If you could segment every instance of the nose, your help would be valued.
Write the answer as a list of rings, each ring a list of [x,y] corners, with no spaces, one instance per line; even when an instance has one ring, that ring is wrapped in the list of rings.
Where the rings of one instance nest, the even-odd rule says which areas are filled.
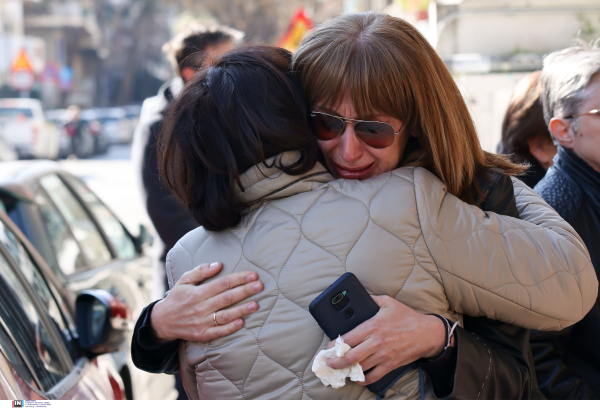
[[[343,160],[348,163],[353,163],[359,160],[363,153],[364,144],[359,140],[354,131],[354,125],[351,123],[346,123],[346,125],[343,134],[339,137],[341,137],[341,155]]]

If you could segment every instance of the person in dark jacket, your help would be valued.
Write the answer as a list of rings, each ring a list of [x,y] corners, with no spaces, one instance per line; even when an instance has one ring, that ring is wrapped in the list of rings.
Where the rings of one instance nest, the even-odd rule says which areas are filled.
[[[518,82],[513,93],[502,124],[502,138],[497,150],[499,154],[512,154],[511,159],[517,163],[529,163],[530,167],[526,174],[516,177],[532,188],[543,178],[547,170],[552,164],[552,160],[556,153],[557,149],[551,137],[543,115],[543,110],[540,100],[541,87],[539,81],[541,71],[536,71],[526,76]]]
[[[230,49],[244,37],[242,33],[227,27],[217,26],[208,27],[193,25],[166,44],[163,49],[172,59],[178,70],[178,76],[163,85],[156,96],[144,101],[139,123],[135,130],[132,151],[134,165],[141,174],[141,183],[143,187],[143,197],[148,214],[156,231],[153,247],[153,265],[154,273],[152,295],[154,299],[161,299],[167,287],[165,265],[166,255],[179,239],[198,225],[186,208],[174,198],[171,192],[164,184],[159,175],[156,149],[157,139],[163,123],[163,114],[168,105],[184,86],[197,72],[202,67],[209,64],[217,57]],[[176,384],[179,394],[179,399],[187,399],[178,374]]]
[[[535,187],[535,191],[551,205],[580,235],[587,247],[597,274],[600,270],[600,171],[600,48],[582,45],[555,52],[546,57],[541,78],[543,108],[545,120],[558,147],[553,166]],[[582,321],[560,332],[532,332],[531,339],[540,390],[550,399],[598,399],[600,395],[600,304],[599,300]]]
[[[189,27],[162,48],[171,58],[178,71],[178,75],[163,85],[156,96],[144,101],[139,123],[135,130],[132,155],[136,167],[141,174],[141,183],[143,187],[143,196],[148,214],[157,232],[154,242],[155,264],[155,278],[153,284],[153,299],[161,299],[166,289],[166,277],[164,266],[167,253],[182,236],[198,226],[188,210],[175,199],[160,179],[156,154],[156,143],[163,121],[163,112],[171,101],[202,66],[210,64],[212,60],[228,50],[242,39],[243,34],[230,28],[221,26],[207,27],[196,25]]]

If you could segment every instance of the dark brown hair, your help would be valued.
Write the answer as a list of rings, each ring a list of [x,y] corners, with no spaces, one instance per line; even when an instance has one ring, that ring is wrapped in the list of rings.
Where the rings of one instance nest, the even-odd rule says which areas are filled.
[[[526,162],[540,164],[530,152],[528,141],[531,137],[542,136],[552,142],[552,139],[544,118],[543,106],[540,101],[541,89],[541,85],[540,81],[541,71],[536,71],[526,76],[517,84],[510,101],[502,125],[502,143],[506,153],[513,153],[513,160],[518,163],[522,163]]]
[[[198,223],[208,230],[215,231],[234,226],[240,222],[242,205],[235,199],[235,186],[242,188],[240,175],[250,168],[278,154],[293,150],[300,151],[300,159],[288,166],[273,164],[290,175],[303,174],[315,165],[318,157],[318,147],[308,122],[308,109],[298,82],[289,70],[292,55],[284,49],[267,46],[253,46],[238,49],[225,54],[211,67],[195,76],[171,104],[166,112],[164,126],[159,139],[159,168],[167,184],[190,211]]]
[[[472,119],[455,81],[440,57],[418,30],[405,21],[385,14],[368,13],[346,15],[327,21],[305,37],[294,57],[292,67],[300,76],[303,89],[310,104],[335,103],[340,101],[348,88],[358,117],[367,117],[371,114],[382,113],[405,121],[425,152],[423,164],[446,184],[449,192],[469,203],[474,203],[482,194],[477,177],[486,177],[490,169],[508,175],[520,174],[527,167],[511,163],[505,157],[482,151]]]

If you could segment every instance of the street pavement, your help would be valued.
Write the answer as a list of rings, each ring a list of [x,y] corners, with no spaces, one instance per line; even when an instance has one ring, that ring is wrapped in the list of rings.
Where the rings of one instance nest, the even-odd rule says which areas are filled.
[[[154,231],[143,204],[140,191],[136,179],[136,174],[131,161],[131,145],[111,145],[106,154],[97,156],[87,159],[67,159],[59,162],[66,170],[80,177],[116,215],[125,225],[132,234],[137,235],[139,230],[139,225],[144,224],[152,232]],[[32,161],[15,161],[11,162],[0,162],[0,176],[5,177],[28,165]]]

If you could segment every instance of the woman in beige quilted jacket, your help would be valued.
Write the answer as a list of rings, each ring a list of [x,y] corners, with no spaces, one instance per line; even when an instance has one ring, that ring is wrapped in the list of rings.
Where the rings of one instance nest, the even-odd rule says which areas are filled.
[[[327,167],[334,173],[358,173],[357,180],[335,180],[317,158],[317,146],[307,122],[308,113],[295,80],[287,70],[290,55],[281,50],[258,48],[230,53],[190,83],[170,108],[161,142],[162,170],[168,184],[203,226],[185,236],[170,253],[167,262],[171,288],[188,270],[215,259],[224,260],[221,276],[244,270],[256,270],[265,289],[254,297],[260,308],[246,319],[244,328],[226,337],[204,342],[183,342],[180,350],[182,379],[191,398],[369,398],[375,395],[354,382],[336,390],[323,386],[310,370],[313,358],[329,341],[307,311],[308,304],[343,273],[351,270],[377,299],[382,311],[393,307],[388,299],[405,306],[407,313],[435,332],[440,321],[432,312],[459,323],[463,314],[488,317],[530,328],[557,329],[579,321],[594,302],[598,284],[585,247],[571,228],[535,194],[518,183],[517,205],[522,218],[536,219],[536,224],[484,212],[464,201],[476,201],[462,183],[452,189],[424,167],[396,168],[403,153],[398,140],[406,140],[417,124],[453,131],[442,119],[436,122],[431,105],[411,113],[420,120],[393,116],[379,105],[360,120],[353,94],[345,90],[335,102],[317,102],[311,117]],[[328,149],[323,144],[346,138],[348,133],[375,150],[394,154],[375,153],[368,167],[338,167],[337,148]],[[416,370],[410,370],[386,392],[385,397],[416,398],[420,388]],[[481,154],[475,165],[508,173],[518,168],[498,157]],[[335,136],[333,124],[317,123],[319,112],[332,117],[345,115],[342,131]],[[444,348],[429,342],[422,357],[434,357]],[[227,322],[227,310],[210,316],[216,325]],[[445,149],[460,148],[460,143],[447,136]],[[361,362],[365,370],[377,365],[367,359]]]

